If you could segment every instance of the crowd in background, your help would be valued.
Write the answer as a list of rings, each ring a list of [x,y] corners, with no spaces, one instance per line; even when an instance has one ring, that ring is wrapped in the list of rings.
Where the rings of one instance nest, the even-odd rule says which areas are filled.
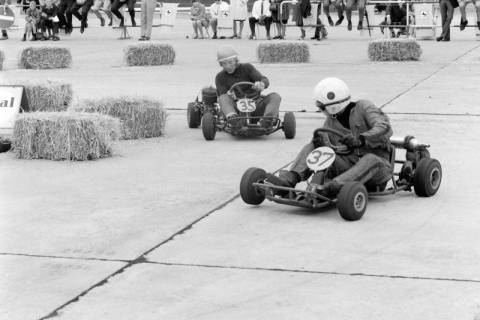
[[[301,40],[306,39],[305,22],[308,18],[309,26],[315,26],[315,33],[311,39],[321,40],[327,37],[327,30],[320,18],[320,3],[307,0],[299,0],[294,3],[281,3],[285,0],[255,0],[250,9],[248,5],[248,0],[230,0],[230,3],[222,0],[217,0],[207,8],[200,0],[192,0],[190,15],[195,39],[202,39],[210,36],[209,29],[213,31],[212,39],[223,38],[218,36],[218,21],[221,16],[227,14],[233,18],[233,34],[228,38],[242,38],[244,25],[247,20],[250,31],[249,39],[257,39],[257,28],[261,27],[265,28],[267,39],[284,39],[287,24],[291,18],[295,25],[299,27]],[[73,31],[72,18],[74,17],[80,21],[80,32],[83,33],[88,26],[87,19],[90,10],[98,17],[101,26],[112,26],[114,16],[118,18],[118,26],[123,27],[125,22],[123,14],[119,11],[121,7],[126,6],[132,26],[136,26],[135,11],[136,0],[19,0],[23,5],[26,23],[25,30],[22,40],[59,40],[59,29],[63,29],[67,35]],[[333,27],[341,25],[346,17],[348,30],[352,31],[352,10],[356,7],[360,18],[356,29],[362,30],[365,11],[366,0],[323,0],[324,12],[328,20],[328,24]],[[468,1],[474,3],[477,15],[477,25],[480,30],[480,0],[443,0],[439,0],[442,20],[442,32],[436,41],[450,41],[450,26],[455,6],[460,8],[461,15],[460,30],[464,30],[468,24],[465,7]],[[388,27],[394,38],[406,33],[407,17],[406,4],[392,3],[385,6],[386,16],[381,26]],[[141,36],[139,40],[150,40],[154,12],[158,4],[156,0],[141,0]],[[335,6],[339,18],[334,22],[330,15],[330,6]],[[0,0],[0,9],[11,4],[11,0]],[[8,39],[7,29],[3,29],[1,40]],[[276,34],[271,36],[271,25],[275,26]],[[393,33],[393,26],[398,26],[399,33]],[[313,6],[318,6],[318,10],[312,10]]]

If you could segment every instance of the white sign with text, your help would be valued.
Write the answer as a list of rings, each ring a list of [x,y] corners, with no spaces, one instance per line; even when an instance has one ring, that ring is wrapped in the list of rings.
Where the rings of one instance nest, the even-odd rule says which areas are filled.
[[[0,134],[13,134],[13,128],[16,117],[19,112],[22,98],[23,90],[23,86],[0,86]]]

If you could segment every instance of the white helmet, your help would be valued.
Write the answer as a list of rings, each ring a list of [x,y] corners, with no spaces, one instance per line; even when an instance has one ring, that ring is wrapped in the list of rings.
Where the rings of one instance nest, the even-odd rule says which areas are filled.
[[[225,45],[217,49],[217,60],[218,62],[222,62],[233,58],[238,58],[238,54],[235,49],[231,46],[227,45]]]
[[[322,111],[326,110],[330,115],[334,115],[344,110],[351,100],[350,91],[348,87],[345,82],[337,78],[333,77],[329,77],[322,80],[315,86],[313,93],[313,98],[315,99],[317,107],[319,107]]]

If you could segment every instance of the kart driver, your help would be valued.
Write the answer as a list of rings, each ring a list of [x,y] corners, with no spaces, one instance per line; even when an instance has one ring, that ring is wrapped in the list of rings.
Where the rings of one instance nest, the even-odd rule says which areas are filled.
[[[239,63],[238,54],[232,46],[221,46],[217,52],[217,60],[223,69],[216,75],[215,82],[219,104],[222,111],[233,127],[240,128],[243,126],[242,121],[230,121],[238,116],[236,108],[236,97],[235,92],[229,91],[230,87],[239,82],[246,81],[254,83],[254,86],[250,88],[242,88],[248,98],[252,98],[255,100],[256,110],[252,112],[252,116],[257,116],[278,117],[279,110],[281,99],[280,95],[276,93],[271,93],[265,96],[260,95],[260,92],[269,87],[269,82],[268,78],[264,76],[250,63]],[[260,120],[261,125],[268,130],[273,124],[271,118],[265,118]]]
[[[343,81],[337,78],[325,78],[316,85],[313,94],[317,106],[327,117],[323,127],[335,130],[343,134],[343,138],[336,135],[315,130],[311,142],[304,146],[292,164],[290,171],[281,171],[279,177],[272,174],[267,174],[266,181],[276,185],[293,188],[298,183],[303,180],[307,180],[313,172],[307,166],[306,159],[310,152],[319,147],[323,146],[343,144],[353,151],[347,155],[337,155],[334,162],[327,172],[327,179],[333,179],[324,184],[322,194],[328,197],[335,197],[346,182],[353,181],[358,181],[365,184],[369,189],[386,183],[392,176],[393,169],[390,163],[390,139],[392,132],[388,117],[370,101],[366,100],[351,101],[349,88]]]

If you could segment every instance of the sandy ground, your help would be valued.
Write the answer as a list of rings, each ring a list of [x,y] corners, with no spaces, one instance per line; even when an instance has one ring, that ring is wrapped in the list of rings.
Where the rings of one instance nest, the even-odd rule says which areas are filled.
[[[146,95],[162,99],[170,109],[165,136],[159,138],[117,143],[115,157],[89,162],[18,161],[12,153],[0,154],[0,319],[94,319],[473,319],[480,304],[479,237],[477,151],[480,140],[480,42],[475,42],[474,30],[453,30],[451,43],[421,42],[423,54],[419,62],[373,63],[367,57],[368,36],[338,28],[331,30],[328,41],[309,42],[313,61],[303,65],[256,64],[255,48],[258,42],[245,40],[201,40],[184,39],[191,32],[187,19],[180,17],[172,34],[153,33],[155,41],[172,43],[178,55],[173,66],[127,68],[123,61],[123,49],[137,40],[116,40],[117,33],[107,28],[89,28],[83,36],[77,32],[57,43],[21,43],[19,32],[11,32],[11,40],[0,43],[7,57],[0,78],[2,84],[32,79],[64,80],[73,84],[75,100],[112,95]],[[339,76],[350,84],[354,98],[369,98],[389,113],[396,136],[411,134],[432,145],[431,154],[442,162],[444,177],[441,189],[434,198],[420,199],[410,192],[371,200],[365,218],[352,224],[342,221],[334,207],[314,212],[267,202],[257,207],[246,206],[237,196],[241,174],[252,165],[274,171],[286,165],[324,119],[312,109],[311,91],[316,82],[328,75]],[[287,141],[280,131],[268,137],[241,139],[219,133],[214,142],[205,142],[199,129],[187,129],[185,106],[204,85],[211,84],[218,67],[215,61],[215,48],[224,43],[235,45],[243,61],[252,61],[271,80],[272,88],[283,96],[282,110],[306,111],[297,113],[297,139]],[[66,70],[36,71],[17,69],[17,56],[24,47],[46,45],[67,46],[73,54],[73,68]],[[292,28],[288,34],[293,41],[299,31]]]

